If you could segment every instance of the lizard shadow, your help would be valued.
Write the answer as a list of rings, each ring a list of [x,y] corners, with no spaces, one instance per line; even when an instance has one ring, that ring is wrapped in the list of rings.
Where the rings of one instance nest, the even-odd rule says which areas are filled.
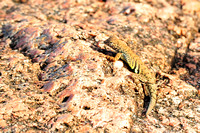
[[[90,46],[94,51],[98,51],[100,53],[105,55],[106,56],[115,56],[116,54],[117,53],[106,49],[102,49],[99,45],[98,47],[98,41],[97,44],[95,44]]]

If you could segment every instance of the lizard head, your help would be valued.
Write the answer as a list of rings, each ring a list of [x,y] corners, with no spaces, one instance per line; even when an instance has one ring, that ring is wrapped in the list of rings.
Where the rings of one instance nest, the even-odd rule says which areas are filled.
[[[112,35],[105,41],[104,42],[104,43],[111,47],[115,50],[120,50],[122,42],[123,41],[119,40],[119,39],[116,35]]]
[[[111,35],[108,39],[104,41],[104,43],[112,47],[113,45],[117,44],[118,39],[119,40],[117,36],[113,35]]]

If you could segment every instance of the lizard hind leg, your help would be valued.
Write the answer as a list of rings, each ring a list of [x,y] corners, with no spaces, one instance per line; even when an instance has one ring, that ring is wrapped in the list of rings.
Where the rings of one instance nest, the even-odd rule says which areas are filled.
[[[138,106],[138,108],[141,108],[139,109],[143,108],[144,100],[144,93],[142,85],[140,81],[136,76],[135,78],[135,74],[132,74],[128,76],[136,85],[136,88],[135,89],[138,93],[139,94],[135,93],[139,96],[137,97],[136,98],[136,102]]]
[[[136,90],[138,91],[139,95],[141,98],[142,99],[144,99],[144,94],[143,87],[142,82],[141,84],[139,77],[138,79],[139,74],[133,73],[132,73],[129,75],[129,79],[130,78],[133,80],[137,87]]]

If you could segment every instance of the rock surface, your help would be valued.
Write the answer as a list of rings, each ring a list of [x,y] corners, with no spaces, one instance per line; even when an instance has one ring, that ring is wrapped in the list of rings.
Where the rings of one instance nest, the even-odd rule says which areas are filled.
[[[53,0],[49,0],[45,1],[41,0],[5,0],[0,2],[0,118],[0,132],[98,132],[200,132],[200,22],[200,2],[196,0],[189,2],[185,0],[163,0],[159,1],[153,0],[141,0],[125,2],[122,0]],[[141,116],[143,99],[138,93],[137,86],[133,79],[129,77],[133,73],[129,70],[127,64],[123,65],[121,61],[114,63],[106,59],[104,55],[109,55],[114,56],[115,52],[103,43],[112,33],[125,41],[150,69],[156,73],[158,89],[158,98],[155,108],[148,117]]]

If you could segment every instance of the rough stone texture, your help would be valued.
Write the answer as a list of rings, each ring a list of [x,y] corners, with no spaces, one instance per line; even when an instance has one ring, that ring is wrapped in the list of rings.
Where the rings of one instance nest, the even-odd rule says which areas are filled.
[[[0,114],[0,132],[88,132],[200,132],[200,53],[200,22],[199,18],[200,14],[200,2],[197,0],[186,1],[188,0],[163,0],[159,1],[153,0],[141,0],[125,2],[122,0],[75,0],[49,0],[45,1],[41,0],[7,0],[5,1],[0,1]],[[132,72],[128,68],[127,64],[122,65],[121,61],[114,63],[106,59],[104,55],[115,55],[114,51],[102,42],[108,38],[110,34],[114,34],[128,43],[133,50],[156,75],[158,88],[158,97],[156,107],[147,118],[140,116],[143,109],[140,104],[145,101],[138,93],[138,88],[134,80],[130,76]]]

